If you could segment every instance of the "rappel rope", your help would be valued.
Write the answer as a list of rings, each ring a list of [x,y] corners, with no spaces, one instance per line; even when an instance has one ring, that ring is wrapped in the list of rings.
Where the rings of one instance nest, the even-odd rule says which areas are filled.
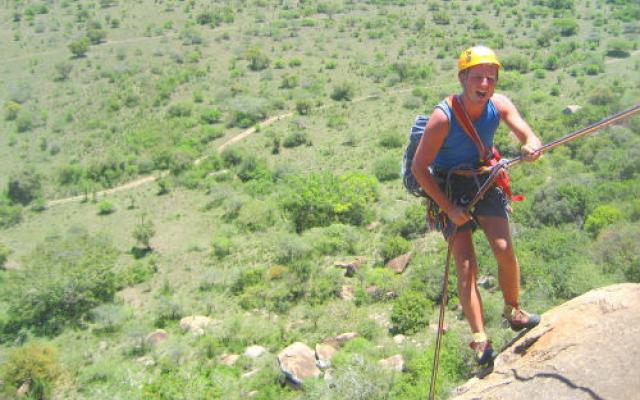
[[[429,393],[428,400],[435,400],[435,391],[443,333],[444,318],[446,306],[448,302],[448,285],[451,256],[453,250],[453,246],[458,227],[455,224],[448,240],[448,246],[442,287],[437,334],[435,345]],[[572,141],[610,125],[628,117],[640,111],[640,103],[632,107],[608,117],[588,126],[542,146],[535,151],[541,154],[554,148]],[[511,160],[502,159],[492,168],[488,178],[480,187],[473,199],[465,208],[465,212],[468,214],[489,189],[499,174],[501,170],[506,169],[523,161],[523,157],[520,156]]]

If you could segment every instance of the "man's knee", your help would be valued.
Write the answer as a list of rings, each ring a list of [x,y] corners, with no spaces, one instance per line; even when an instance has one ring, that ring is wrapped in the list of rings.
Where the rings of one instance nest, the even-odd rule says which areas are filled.
[[[495,252],[498,252],[504,254],[512,253],[513,251],[510,241],[504,238],[498,238],[493,241],[493,247]]]

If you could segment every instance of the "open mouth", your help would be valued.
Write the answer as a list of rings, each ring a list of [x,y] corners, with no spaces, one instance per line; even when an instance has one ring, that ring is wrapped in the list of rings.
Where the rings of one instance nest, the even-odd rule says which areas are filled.
[[[483,99],[487,96],[487,92],[477,91],[476,90],[476,95],[481,98]]]

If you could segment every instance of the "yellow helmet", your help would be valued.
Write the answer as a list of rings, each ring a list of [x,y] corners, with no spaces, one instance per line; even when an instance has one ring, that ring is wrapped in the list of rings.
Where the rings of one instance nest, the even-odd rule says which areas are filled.
[[[473,66],[481,64],[493,64],[498,66],[498,69],[501,65],[496,56],[493,50],[487,47],[483,46],[474,46],[463,51],[460,56],[458,62],[458,72],[465,70]]]

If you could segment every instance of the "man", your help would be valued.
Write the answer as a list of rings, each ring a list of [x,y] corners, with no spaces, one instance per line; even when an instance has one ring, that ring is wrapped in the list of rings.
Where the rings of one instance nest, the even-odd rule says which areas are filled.
[[[499,283],[505,303],[503,314],[514,330],[529,328],[539,324],[539,316],[525,312],[519,305],[520,269],[514,252],[507,214],[508,202],[505,191],[497,186],[492,187],[475,206],[469,215],[464,208],[476,194],[480,184],[486,179],[487,174],[473,175],[482,164],[478,146],[465,131],[457,119],[449,102],[443,101],[434,108],[414,156],[412,171],[425,193],[437,204],[448,220],[443,232],[446,238],[454,241],[452,250],[456,265],[458,280],[458,292],[463,311],[473,334],[473,340],[470,345],[475,352],[478,363],[484,364],[494,356],[491,342],[485,333],[481,298],[477,285],[478,268],[472,238],[473,230],[478,226],[484,231],[498,264]],[[500,121],[504,121],[522,144],[521,150],[524,161],[533,161],[539,157],[540,140],[520,115],[513,103],[505,96],[494,92],[501,65],[492,49],[482,46],[476,46],[463,51],[458,62],[458,76],[463,92],[456,97],[473,124],[484,146],[488,149],[493,148],[493,137]],[[457,228],[454,237],[450,238],[454,223]],[[467,174],[459,174],[464,169]]]

